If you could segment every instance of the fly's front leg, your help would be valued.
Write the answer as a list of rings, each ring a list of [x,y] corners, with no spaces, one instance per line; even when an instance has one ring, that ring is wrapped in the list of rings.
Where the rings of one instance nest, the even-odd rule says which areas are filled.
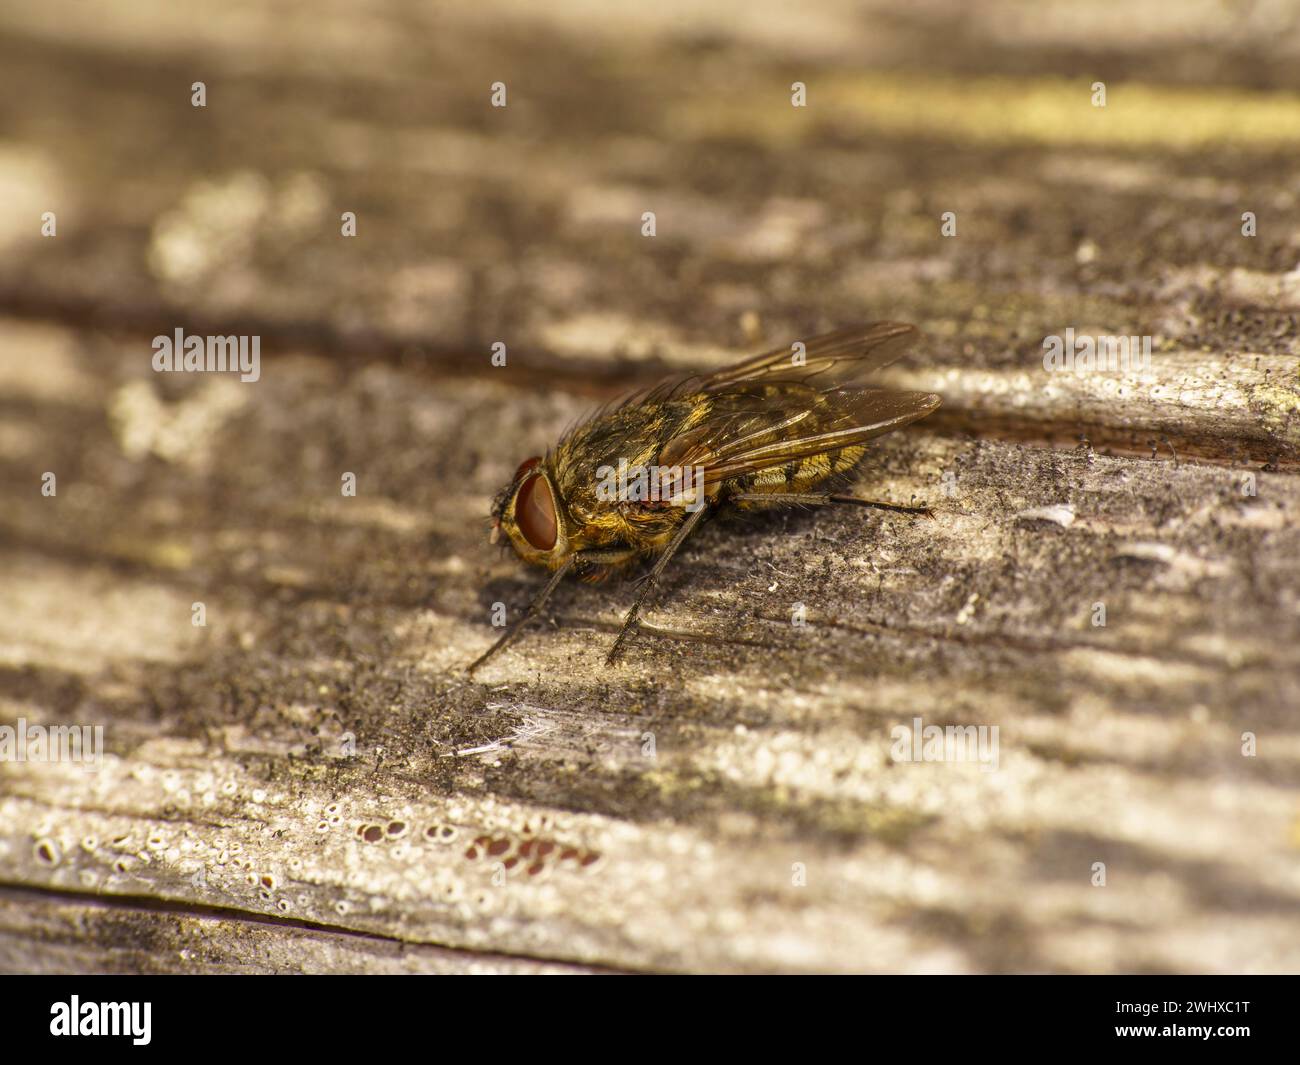
[[[573,565],[579,556],[571,555],[553,574],[548,582],[534,599],[523,616],[513,625],[486,651],[467,667],[466,673],[470,675],[485,662],[499,651],[503,649],[518,636],[526,624],[537,615],[560,581]]]
[[[523,616],[513,625],[483,654],[467,667],[466,673],[471,675],[486,661],[514,641],[524,628],[541,610],[561,580],[575,564],[588,564],[599,567],[617,568],[636,558],[637,552],[626,548],[582,551],[571,556],[556,570],[538,595],[534,599]]]
[[[612,665],[616,660],[623,646],[637,625],[640,611],[655,587],[659,577],[681,544],[702,519],[708,510],[707,506],[700,506],[697,510],[693,511],[679,528],[666,548],[658,557],[654,565],[642,584],[632,607],[626,616],[622,627],[606,658],[606,665]]]
[[[933,518],[933,511],[927,506],[915,507],[868,500],[840,494],[800,493],[736,493],[729,498],[738,502],[765,502],[775,504],[791,504],[824,505],[837,504],[852,505],[898,513],[911,514]]]

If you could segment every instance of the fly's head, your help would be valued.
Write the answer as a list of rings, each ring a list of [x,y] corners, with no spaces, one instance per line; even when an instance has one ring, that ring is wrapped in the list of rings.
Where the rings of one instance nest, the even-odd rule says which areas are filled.
[[[520,558],[528,563],[554,569],[570,554],[564,509],[551,473],[543,459],[538,456],[525,460],[518,468],[510,484],[497,495],[493,503],[491,543],[498,543],[503,532]]]

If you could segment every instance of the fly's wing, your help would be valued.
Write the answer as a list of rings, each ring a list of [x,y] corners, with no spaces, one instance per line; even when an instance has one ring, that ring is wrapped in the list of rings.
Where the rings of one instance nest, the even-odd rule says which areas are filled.
[[[791,463],[810,456],[859,445],[925,416],[939,406],[940,397],[931,393],[865,388],[834,389],[822,392],[801,384],[746,385],[716,397],[706,418],[668,442],[659,455],[660,466],[703,467],[706,491],[729,479]]]
[[[879,322],[870,325],[849,327],[818,335],[797,347],[793,344],[766,352],[710,374],[691,374],[672,379],[636,399],[640,401],[664,401],[686,393],[721,392],[743,383],[780,380],[810,382],[823,389],[867,376],[899,358],[920,334],[915,327],[904,323]]]

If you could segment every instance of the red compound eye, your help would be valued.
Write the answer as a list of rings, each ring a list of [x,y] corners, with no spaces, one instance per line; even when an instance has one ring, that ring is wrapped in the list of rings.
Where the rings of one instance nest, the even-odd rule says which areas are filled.
[[[524,475],[538,466],[541,460],[540,456],[536,456],[525,460],[520,464],[516,471],[513,479],[516,483],[522,479]]]
[[[519,489],[515,501],[515,518],[524,537],[537,550],[550,551],[557,541],[557,521],[555,505],[549,482],[545,476],[535,473],[528,476]]]

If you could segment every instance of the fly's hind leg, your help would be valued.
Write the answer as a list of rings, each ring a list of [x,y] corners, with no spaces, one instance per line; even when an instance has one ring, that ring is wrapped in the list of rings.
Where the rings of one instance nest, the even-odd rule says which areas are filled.
[[[840,494],[810,493],[737,493],[728,498],[738,502],[764,502],[774,504],[787,504],[826,505],[837,504],[852,505],[898,513],[909,514],[933,518],[933,511],[927,506],[917,507],[867,500],[852,496]]]
[[[927,506],[910,506],[862,499],[857,497],[839,494],[832,494],[827,497],[827,502],[831,504],[839,504],[852,505],[898,513],[922,516],[934,519],[933,510]]]
[[[626,616],[622,627],[606,658],[606,665],[612,665],[619,655],[625,643],[637,626],[640,611],[655,587],[662,572],[685,539],[698,524],[708,510],[706,506],[701,506],[691,514],[681,525],[664,551],[658,556],[653,567],[641,584],[638,594],[631,609]]]

